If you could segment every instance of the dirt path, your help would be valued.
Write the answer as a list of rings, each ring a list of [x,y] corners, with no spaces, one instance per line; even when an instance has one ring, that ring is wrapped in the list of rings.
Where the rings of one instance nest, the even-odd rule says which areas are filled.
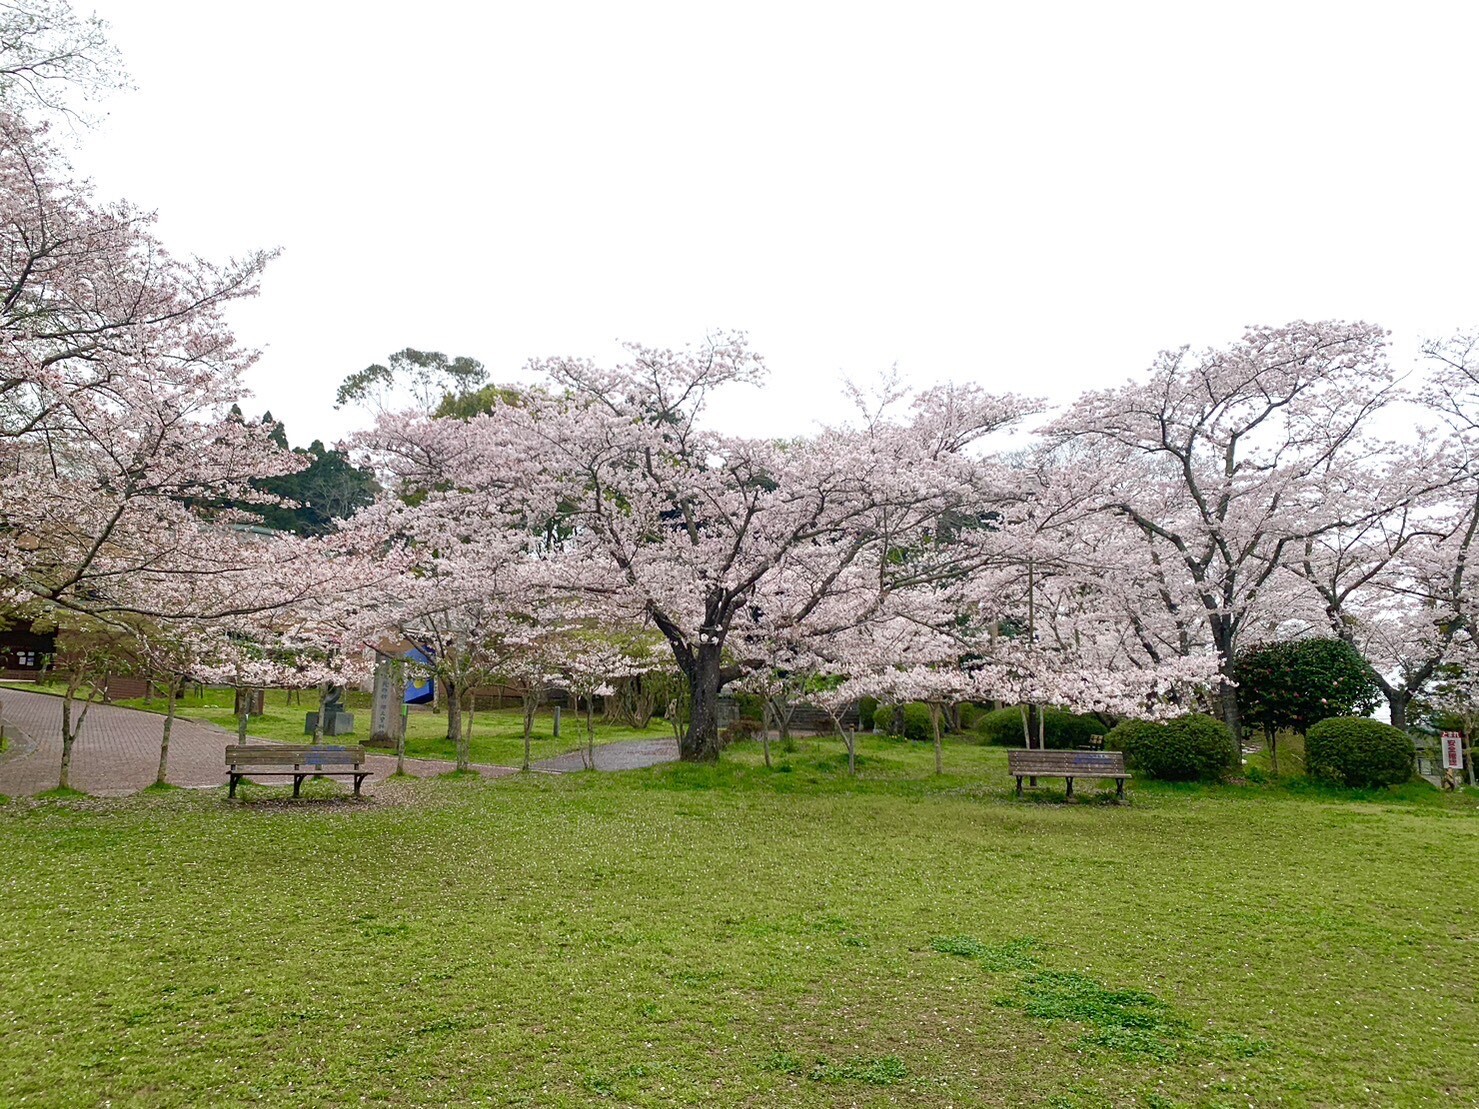
[[[97,796],[123,796],[152,785],[156,774],[163,717],[157,714],[98,703],[90,709],[80,737],[73,748],[72,787]],[[61,755],[61,698],[0,685],[0,697],[9,745],[0,756],[0,795],[31,796],[57,786]],[[213,725],[177,718],[172,730],[168,779],[171,784],[191,788],[210,788],[226,785],[225,748],[236,736]],[[434,776],[455,769],[451,761],[407,758],[406,771],[418,777]],[[371,755],[367,761],[372,773],[364,788],[371,790],[396,770],[394,757]],[[500,777],[518,773],[513,767],[474,766],[484,777]]]

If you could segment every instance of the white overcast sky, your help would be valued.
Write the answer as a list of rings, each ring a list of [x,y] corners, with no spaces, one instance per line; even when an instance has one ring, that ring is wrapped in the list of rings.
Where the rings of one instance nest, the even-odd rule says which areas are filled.
[[[160,210],[160,234],[175,252],[215,256],[280,246],[258,299],[232,315],[240,337],[264,353],[252,376],[256,409],[271,408],[296,442],[340,436],[354,421],[330,406],[340,378],[407,345],[478,357],[507,379],[532,355],[612,356],[617,338],[680,346],[716,328],[747,329],[774,374],[763,395],[734,398],[719,415],[725,429],[794,434],[828,412],[841,374],[865,377],[892,364],[920,383],[951,377],[1059,399],[1139,372],[1162,347],[1232,341],[1245,325],[1321,317],[1373,319],[1400,342],[1479,323],[1479,168],[1474,61],[1479,5],[1456,3],[739,3],[369,3],[98,0],[138,88],[108,101],[109,116],[74,156],[101,192]]]

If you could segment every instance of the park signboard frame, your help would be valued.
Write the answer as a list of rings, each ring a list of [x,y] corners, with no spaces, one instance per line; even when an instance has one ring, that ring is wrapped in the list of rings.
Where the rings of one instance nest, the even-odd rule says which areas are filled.
[[[1442,768],[1446,771],[1452,770],[1460,771],[1464,768],[1463,741],[1462,734],[1458,732],[1446,731],[1440,735],[1440,743],[1442,758]]]

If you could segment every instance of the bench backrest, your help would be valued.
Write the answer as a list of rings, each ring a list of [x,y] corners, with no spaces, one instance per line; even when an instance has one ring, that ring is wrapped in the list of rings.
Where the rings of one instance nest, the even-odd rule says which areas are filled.
[[[234,766],[266,766],[289,765],[327,766],[359,766],[365,762],[365,749],[360,746],[262,744],[238,745],[227,745],[225,756],[227,764]]]
[[[1014,749],[1008,751],[1009,772],[1014,775],[1068,776],[1097,774],[1104,775],[1126,775],[1123,752],[1115,751],[1028,750]]]

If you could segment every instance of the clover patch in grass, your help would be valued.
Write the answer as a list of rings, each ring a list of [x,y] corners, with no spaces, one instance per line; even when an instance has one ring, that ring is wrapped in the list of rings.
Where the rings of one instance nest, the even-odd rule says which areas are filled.
[[[1188,1026],[1164,1001],[1141,989],[1113,989],[1080,972],[1037,970],[1026,976],[1009,1002],[1033,1017],[1045,1020],[1066,1020],[1090,1026],[1082,1042],[1122,1054],[1148,1056],[1164,1062],[1179,1058],[1191,1035]]]
[[[1038,961],[1032,953],[1039,945],[1038,941],[1029,936],[995,944],[986,944],[968,935],[936,937],[932,942],[933,949],[939,952],[977,961],[988,971],[999,972],[1014,970],[1031,970],[1038,967]]]
[[[803,1068],[803,1064],[800,1059],[790,1053],[778,1050],[774,1052],[761,1063],[762,1070],[785,1074],[799,1074]]]
[[[905,1064],[898,1057],[890,1055],[871,1059],[856,1059],[834,1062],[818,1057],[808,1070],[800,1058],[789,1052],[777,1050],[760,1063],[763,1070],[788,1075],[805,1075],[811,1081],[831,1084],[847,1082],[857,1082],[878,1086],[893,1085],[907,1078],[909,1073]]]
[[[1084,1045],[1106,1049],[1121,1055],[1149,1057],[1161,1062],[1172,1062],[1187,1055],[1244,1058],[1269,1050],[1268,1043],[1232,1033],[1199,1034],[1164,1001],[1141,989],[1113,989],[1082,973],[1039,970],[1025,976],[1015,994],[1003,1000],[1038,1019],[1072,1021],[1089,1027],[1079,1040]]]
[[[381,920],[374,914],[366,914],[354,918],[350,923],[356,926],[363,937],[372,939],[374,938],[407,935],[411,929],[408,923],[401,921],[394,922]]]
[[[873,1059],[855,1059],[833,1064],[819,1059],[807,1076],[813,1081],[831,1083],[854,1081],[877,1086],[889,1086],[908,1078],[907,1066],[897,1057],[891,1055]]]

